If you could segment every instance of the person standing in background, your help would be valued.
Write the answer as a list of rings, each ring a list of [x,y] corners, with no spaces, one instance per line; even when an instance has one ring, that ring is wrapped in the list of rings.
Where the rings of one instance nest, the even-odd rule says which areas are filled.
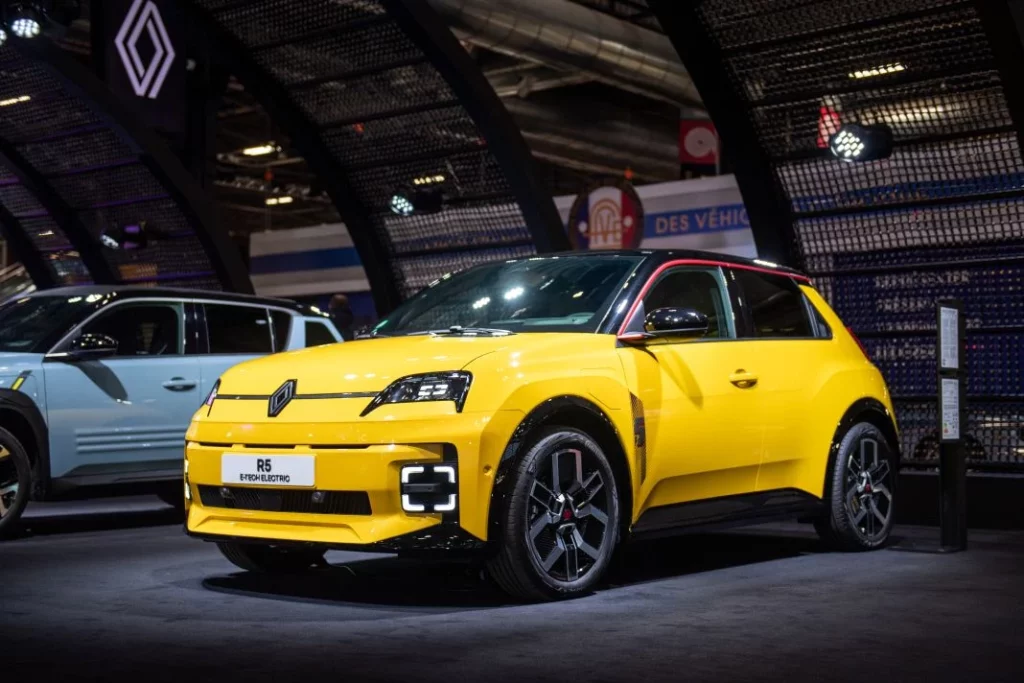
[[[331,299],[329,305],[329,313],[335,325],[345,341],[351,341],[354,337],[352,328],[354,321],[354,315],[349,303],[348,297],[344,294],[336,294]]]

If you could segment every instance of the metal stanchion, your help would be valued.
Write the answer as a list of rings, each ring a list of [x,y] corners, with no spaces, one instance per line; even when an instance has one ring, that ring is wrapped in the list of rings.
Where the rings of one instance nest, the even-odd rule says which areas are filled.
[[[963,431],[965,412],[964,390],[966,374],[964,370],[965,339],[965,325],[962,302],[958,300],[942,300],[938,302],[937,321],[937,368],[940,492],[940,536],[938,546],[910,544],[894,546],[893,550],[946,553],[967,550],[966,489],[966,455],[963,443]]]

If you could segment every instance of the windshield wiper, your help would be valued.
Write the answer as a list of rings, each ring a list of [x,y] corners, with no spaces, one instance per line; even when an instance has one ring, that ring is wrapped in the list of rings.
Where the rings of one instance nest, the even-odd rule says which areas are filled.
[[[436,336],[505,336],[512,335],[515,333],[507,329],[475,327],[464,327],[455,325],[446,329],[432,330],[411,333],[407,336],[425,335]]]

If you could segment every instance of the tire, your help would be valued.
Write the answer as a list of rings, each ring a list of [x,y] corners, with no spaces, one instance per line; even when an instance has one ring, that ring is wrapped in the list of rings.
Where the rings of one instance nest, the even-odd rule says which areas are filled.
[[[887,542],[894,520],[896,485],[899,464],[897,454],[877,427],[869,423],[858,423],[849,429],[841,439],[831,463],[825,484],[827,510],[825,516],[815,521],[815,529],[828,547],[848,551],[868,550],[882,547]]]
[[[620,513],[617,486],[608,458],[596,441],[581,431],[563,426],[543,429],[529,448],[520,452],[507,475],[510,479],[510,492],[500,504],[494,554],[488,559],[487,572],[500,588],[517,599],[528,601],[545,601],[574,597],[590,592],[601,579],[607,568],[619,539]],[[558,484],[554,485],[557,460]]]
[[[18,439],[7,430],[0,428],[0,538],[11,535],[17,527],[28,502],[31,492],[31,464],[26,451]]]
[[[218,542],[217,546],[225,558],[241,569],[252,572],[271,574],[283,574],[300,573],[322,563],[326,550],[313,548],[290,548],[269,545],[228,542]]]

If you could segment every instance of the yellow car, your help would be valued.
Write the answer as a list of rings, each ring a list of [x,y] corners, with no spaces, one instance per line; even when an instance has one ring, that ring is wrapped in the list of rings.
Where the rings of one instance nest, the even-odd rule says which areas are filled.
[[[435,282],[389,315],[363,340],[273,355],[236,366],[223,375],[186,434],[185,488],[188,533],[217,543],[225,556],[243,570],[298,571],[321,563],[326,549],[480,554],[493,580],[514,596],[531,601],[567,597],[591,590],[600,580],[617,545],[626,539],[717,525],[754,523],[773,518],[810,518],[828,542],[850,549],[875,548],[885,542],[892,524],[899,445],[891,400],[881,374],[805,276],[774,264],[699,252],[632,251],[578,253],[487,263]]]

